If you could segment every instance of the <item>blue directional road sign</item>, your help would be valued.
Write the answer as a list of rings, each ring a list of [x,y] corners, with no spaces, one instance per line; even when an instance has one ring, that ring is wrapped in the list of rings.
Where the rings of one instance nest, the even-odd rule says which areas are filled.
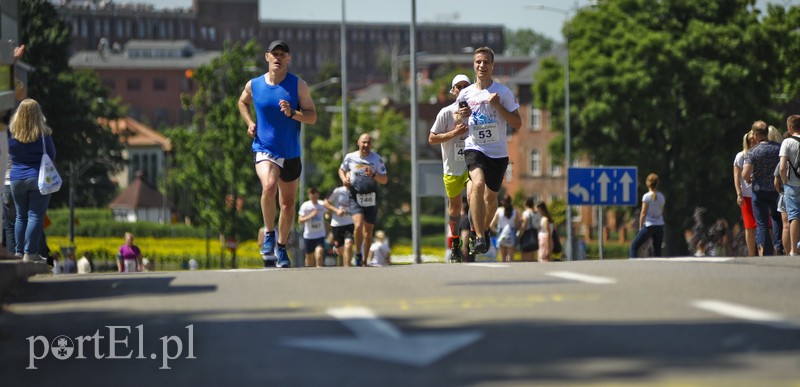
[[[622,205],[633,206],[637,205],[637,167],[569,167],[568,172],[568,205]]]

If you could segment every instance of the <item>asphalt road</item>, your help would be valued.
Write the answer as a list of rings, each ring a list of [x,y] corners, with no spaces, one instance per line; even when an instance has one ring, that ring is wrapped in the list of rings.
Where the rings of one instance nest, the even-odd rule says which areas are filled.
[[[37,276],[21,287],[0,317],[0,385],[185,385],[204,386],[239,385],[302,386],[632,385],[800,386],[800,259],[788,257],[740,259],[690,259],[493,264],[430,264],[375,268],[341,268]]]

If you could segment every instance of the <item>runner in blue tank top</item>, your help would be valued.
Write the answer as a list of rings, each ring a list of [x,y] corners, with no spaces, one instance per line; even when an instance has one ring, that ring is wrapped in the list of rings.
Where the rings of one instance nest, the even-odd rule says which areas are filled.
[[[314,124],[317,118],[315,108],[308,85],[301,79],[287,71],[291,58],[288,43],[276,39],[270,44],[265,54],[265,58],[268,64],[268,73],[248,81],[238,103],[240,113],[247,126],[247,134],[253,138],[252,151],[254,155],[255,169],[262,186],[261,205],[265,231],[265,237],[261,251],[265,266],[290,267],[291,264],[286,250],[287,239],[294,222],[295,197],[302,167],[300,160],[301,145],[299,141],[300,123]],[[277,238],[275,231],[275,194],[279,192],[280,211]],[[250,108],[251,103],[254,107],[256,119],[254,121]]]

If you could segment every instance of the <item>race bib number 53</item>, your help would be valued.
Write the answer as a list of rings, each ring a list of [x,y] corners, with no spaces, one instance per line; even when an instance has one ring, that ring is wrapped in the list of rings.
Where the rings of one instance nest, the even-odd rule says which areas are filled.
[[[376,205],[376,193],[362,193],[356,194],[356,200],[359,206],[364,207],[371,207]]]
[[[499,132],[497,123],[488,123],[484,124],[471,125],[470,128],[471,134],[476,144],[487,144],[494,143],[499,141]]]

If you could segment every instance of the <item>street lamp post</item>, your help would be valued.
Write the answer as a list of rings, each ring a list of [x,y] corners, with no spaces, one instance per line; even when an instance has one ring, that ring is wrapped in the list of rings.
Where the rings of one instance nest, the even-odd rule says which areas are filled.
[[[564,23],[566,27],[565,36],[564,85],[565,98],[564,102],[565,108],[565,124],[564,128],[565,136],[565,149],[566,169],[565,173],[568,174],[571,163],[571,140],[570,117],[570,98],[569,75],[569,62],[570,58],[569,39],[569,16],[572,11],[538,4],[526,8],[546,11],[550,12],[559,13],[564,16]],[[565,180],[566,222],[566,233],[567,241],[565,251],[565,256],[567,260],[572,260],[572,220],[571,207],[569,204],[569,187]]]

